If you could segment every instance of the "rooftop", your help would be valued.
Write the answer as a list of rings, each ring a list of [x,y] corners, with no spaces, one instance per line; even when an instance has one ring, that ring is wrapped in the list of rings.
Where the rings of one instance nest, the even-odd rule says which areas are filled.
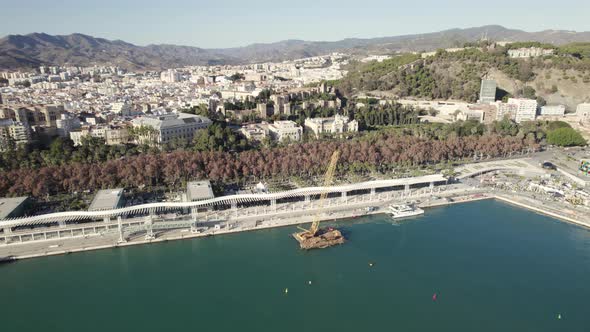
[[[99,190],[95,196],[88,210],[91,211],[109,210],[112,209],[117,208],[119,204],[122,197],[123,192],[123,188],[118,188],[116,189],[111,189]]]
[[[187,183],[187,201],[193,201],[204,200],[214,198],[214,196],[211,185],[209,179],[204,181],[199,181],[191,182]]]
[[[158,116],[144,116],[134,119],[133,123],[137,125],[148,125],[155,128],[160,129],[173,127],[180,126],[191,123],[202,123],[207,125],[211,123],[211,120],[205,117],[197,115],[182,113],[176,114],[169,114]]]
[[[0,220],[15,216],[11,215],[14,211],[20,207],[28,198],[29,197],[16,197],[14,198],[0,198]]]

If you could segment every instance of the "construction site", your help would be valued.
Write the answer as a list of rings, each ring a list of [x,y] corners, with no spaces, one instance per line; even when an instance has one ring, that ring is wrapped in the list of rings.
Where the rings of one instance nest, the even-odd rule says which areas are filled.
[[[321,213],[323,213],[323,206],[329,192],[328,188],[331,186],[338,161],[339,157],[339,152],[337,149],[332,156],[325,175],[323,188],[318,201],[319,208],[315,215],[312,223],[310,229],[306,229],[299,227],[302,231],[293,234],[293,237],[299,242],[301,249],[306,249],[304,250],[325,248],[336,245],[342,244],[345,242],[345,238],[339,230],[331,227],[323,229],[320,228]]]

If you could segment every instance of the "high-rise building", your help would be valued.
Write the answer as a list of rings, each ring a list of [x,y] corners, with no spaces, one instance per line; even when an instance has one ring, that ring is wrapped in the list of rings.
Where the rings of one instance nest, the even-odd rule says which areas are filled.
[[[70,132],[76,129],[80,128],[80,121],[78,117],[70,114],[61,114],[60,119],[56,120],[57,134],[62,137],[70,137]]]
[[[20,122],[15,121],[11,119],[0,119],[0,151],[4,151],[12,144],[16,145],[29,143],[31,140],[31,134],[30,129],[27,125]]]
[[[170,70],[163,71],[161,74],[161,79],[163,82],[172,83],[179,82],[181,79],[181,75],[177,71],[173,69],[168,69]]]
[[[535,121],[536,117],[538,105],[537,101],[533,99],[526,99],[522,98],[518,99],[514,98],[509,98],[508,103],[516,106],[515,122],[520,123],[526,121]]]
[[[493,80],[483,79],[481,82],[480,94],[479,103],[486,104],[495,102],[495,100],[497,85],[495,81]]]
[[[128,116],[132,115],[132,106],[130,103],[124,102],[117,102],[111,104],[111,111],[116,114],[123,116]]]
[[[0,108],[0,119],[11,119],[25,124],[31,127],[39,126],[56,128],[56,122],[65,111],[63,105],[15,105],[13,108],[12,104],[10,107],[4,107]]]

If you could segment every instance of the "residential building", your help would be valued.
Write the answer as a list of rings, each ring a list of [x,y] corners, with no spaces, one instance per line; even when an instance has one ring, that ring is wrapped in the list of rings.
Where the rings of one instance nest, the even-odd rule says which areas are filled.
[[[544,105],[546,106],[542,106],[540,111],[540,115],[545,116],[558,116],[563,117],[565,114],[565,106],[563,105]]]
[[[504,103],[498,100],[495,104],[497,108],[496,116],[496,120],[500,121],[506,118],[513,120],[515,119],[518,107],[514,104]]]
[[[123,116],[131,116],[133,113],[133,109],[131,104],[126,102],[117,102],[111,104],[111,111],[116,114]]]
[[[515,122],[520,123],[526,121],[535,121],[536,117],[538,105],[537,101],[532,99],[516,98],[508,98],[508,104],[516,105],[516,113],[514,118]]]
[[[105,141],[107,145],[117,145],[128,144],[131,138],[130,139],[129,131],[127,127],[111,127],[105,131]]]
[[[38,126],[49,127],[56,128],[56,122],[65,111],[63,106],[59,105],[18,105],[12,106],[0,108],[0,119],[9,119],[26,124],[32,128]]]
[[[546,49],[535,47],[529,47],[531,48],[526,48],[514,49],[508,50],[508,53],[509,57],[514,58],[529,58],[534,57],[545,56],[554,54],[555,50],[553,49]]]
[[[191,141],[198,130],[206,128],[213,123],[211,120],[205,117],[197,115],[182,113],[172,113],[159,116],[144,116],[137,118],[132,121],[134,127],[148,127],[152,129],[152,132],[143,136],[138,138],[141,142],[147,140],[157,144],[165,144],[171,142],[176,139],[181,139]]]
[[[0,150],[4,151],[4,150],[8,149],[11,144],[17,145],[22,144],[28,144],[31,140],[31,134],[30,129],[27,125],[20,122],[17,122],[11,119],[0,119]]]
[[[61,114],[59,119],[56,122],[57,134],[61,137],[70,137],[70,132],[79,128],[80,128],[80,122],[77,116],[75,116],[68,114]]]
[[[479,103],[486,104],[495,102],[496,93],[497,85],[495,81],[487,79],[483,79],[481,82]]]
[[[129,143],[130,139],[128,130],[126,127],[110,126],[86,126],[70,132],[69,135],[75,146],[82,145],[84,137],[91,137],[103,139],[107,145],[117,145]]]
[[[358,122],[355,120],[350,120],[346,117],[341,115],[336,115],[335,117],[329,118],[310,118],[306,119],[304,125],[306,130],[313,132],[317,137],[324,133],[337,134],[347,132],[358,132]]]
[[[171,83],[179,82],[181,79],[181,75],[177,71],[173,69],[168,69],[170,70],[163,71],[160,77],[162,82]]]
[[[294,121],[276,121],[268,126],[270,137],[274,140],[281,142],[286,140],[295,141],[300,141],[302,137],[303,129],[302,127],[297,125]]]

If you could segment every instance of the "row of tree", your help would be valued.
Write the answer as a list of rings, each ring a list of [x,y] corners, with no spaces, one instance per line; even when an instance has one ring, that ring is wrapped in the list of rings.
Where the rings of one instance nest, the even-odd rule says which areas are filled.
[[[170,189],[182,187],[188,180],[207,179],[221,183],[232,183],[264,179],[317,176],[323,173],[332,153],[336,148],[342,152],[338,168],[338,174],[364,174],[370,172],[387,172],[399,167],[417,166],[473,157],[500,157],[536,148],[536,143],[513,137],[495,135],[452,137],[442,141],[392,133],[381,133],[349,141],[312,142],[270,149],[250,150],[239,153],[211,151],[196,152],[186,151],[176,151],[168,153],[143,154],[122,159],[112,159],[105,162],[91,163],[71,163],[41,167],[32,174],[30,169],[17,169],[0,173],[0,196],[31,195],[37,197],[53,194],[118,187],[135,188],[166,187]]]

